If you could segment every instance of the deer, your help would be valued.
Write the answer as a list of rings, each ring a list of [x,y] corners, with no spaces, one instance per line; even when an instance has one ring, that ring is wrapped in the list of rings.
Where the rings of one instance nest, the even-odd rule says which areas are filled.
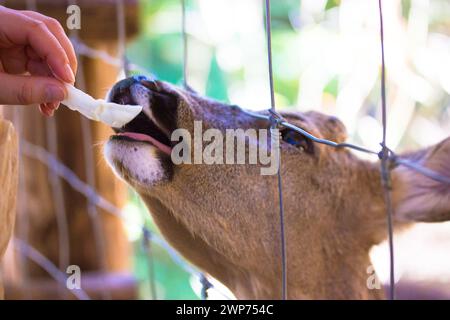
[[[181,88],[163,81],[135,76],[114,84],[106,100],[122,104],[137,104],[143,106],[143,111],[133,120],[121,128],[112,128],[116,131],[104,145],[104,157],[117,176],[136,190],[148,208],[155,223],[166,240],[187,260],[228,287],[238,299],[280,299],[282,294],[281,279],[282,274],[277,181],[276,176],[260,174],[260,165],[187,163],[174,164],[169,153],[175,143],[170,136],[179,127],[193,133],[195,121],[201,120],[204,128],[214,128],[220,131],[236,128],[268,128],[268,122],[251,116],[238,106],[226,104],[200,95],[190,88]],[[386,206],[381,185],[380,162],[359,158],[354,152],[314,143],[304,136],[286,128],[280,130],[280,170],[283,186],[283,201],[285,225],[288,299],[384,299],[384,290],[369,288],[367,270],[370,266],[369,249],[387,238]],[[403,166],[398,166],[391,170],[392,198],[394,227],[396,231],[418,222],[437,222],[450,220],[450,187]],[[305,112],[281,112],[282,118],[317,137],[341,143],[347,140],[346,128],[338,118],[313,111]],[[400,154],[400,156],[446,176],[450,175],[450,138],[437,144],[420,150]]]

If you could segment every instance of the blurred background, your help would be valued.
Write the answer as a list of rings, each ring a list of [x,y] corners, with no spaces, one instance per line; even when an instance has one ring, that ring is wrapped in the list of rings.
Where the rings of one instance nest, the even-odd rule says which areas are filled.
[[[101,144],[111,131],[100,124],[91,124],[66,110],[59,111],[55,119],[45,120],[27,107],[18,111],[3,111],[14,122],[21,137],[21,173],[16,240],[12,242],[3,266],[6,298],[39,298],[51,296],[74,298],[30,260],[30,244],[65,274],[67,264],[76,264],[89,273],[83,280],[83,287],[92,298],[197,299],[202,296],[201,274],[172,252],[159,237],[147,211],[137,196],[111,175],[101,156]],[[381,141],[380,86],[380,52],[378,0],[281,0],[272,2],[272,37],[276,104],[280,109],[315,110],[335,115],[346,124],[350,141],[377,150]],[[438,142],[450,135],[450,2],[446,0],[383,0],[387,77],[388,145],[398,151],[422,147]],[[68,31],[80,56],[81,73],[76,85],[97,97],[103,97],[112,84],[125,76],[121,58],[126,55],[131,73],[146,73],[176,84],[182,84],[183,68],[182,13],[180,0],[119,1],[92,0],[76,2],[81,6],[82,22],[79,32]],[[263,4],[262,0],[186,0],[187,64],[187,83],[201,94],[255,110],[268,109],[270,102]],[[395,237],[396,279],[400,284],[408,284],[403,297],[419,298],[436,297],[450,298],[450,223],[418,224]],[[58,18],[65,23],[67,1],[3,1],[7,6],[33,9]],[[370,256],[382,283],[388,283],[389,264],[387,246],[383,243],[373,249]],[[77,190],[62,170],[55,169],[57,160],[70,168],[85,186],[90,186],[114,208],[109,207],[90,189]],[[210,279],[215,286],[208,291],[210,298],[232,297],[221,285]],[[120,219],[110,213],[115,207],[124,211]]]

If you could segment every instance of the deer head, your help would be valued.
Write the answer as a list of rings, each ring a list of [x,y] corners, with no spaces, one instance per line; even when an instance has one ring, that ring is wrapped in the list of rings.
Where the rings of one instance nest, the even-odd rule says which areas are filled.
[[[146,203],[159,229],[172,246],[190,261],[226,285],[239,298],[261,299],[281,297],[280,244],[277,181],[276,176],[259,174],[262,165],[248,164],[227,164],[185,163],[174,165],[169,154],[176,143],[171,140],[171,134],[182,127],[194,136],[194,121],[201,120],[203,129],[214,128],[224,133],[228,129],[266,129],[268,122],[249,116],[239,108],[203,97],[190,90],[184,90],[163,82],[134,77],[118,82],[109,93],[109,99],[117,103],[142,105],[144,109],[140,115],[117,132],[105,145],[105,157],[117,175],[134,188]],[[386,238],[386,217],[379,172],[379,163],[362,160],[349,151],[316,144],[287,128],[281,131],[281,161],[287,245],[288,298],[356,298],[380,298],[384,294],[379,290],[370,290],[367,285],[370,247]],[[441,221],[450,219],[450,188],[403,167],[392,170],[393,196],[396,227],[415,221]],[[342,143],[346,138],[345,126],[336,118],[315,112],[281,113],[291,123],[319,137]],[[435,146],[407,155],[410,159],[444,174],[450,173],[450,138]],[[268,149],[269,145],[249,137],[246,144]]]

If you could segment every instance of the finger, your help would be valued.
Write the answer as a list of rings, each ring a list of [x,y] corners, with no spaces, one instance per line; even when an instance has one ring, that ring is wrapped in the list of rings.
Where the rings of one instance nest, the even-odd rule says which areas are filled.
[[[53,116],[56,109],[59,104],[60,103],[45,103],[40,105],[40,109],[43,114],[47,116]]]
[[[57,39],[43,22],[26,16],[13,10],[5,9],[0,10],[0,36],[10,42],[10,46],[17,45],[30,45],[43,60],[47,62],[50,68],[54,73],[58,77],[64,81],[71,83],[75,81],[74,74],[70,66],[68,57],[65,51]]]
[[[75,51],[71,42],[67,36],[63,28],[59,22],[55,19],[41,14],[33,11],[20,11],[27,16],[43,22],[48,28],[56,38],[64,49],[66,53],[69,60],[70,65],[74,74],[76,74],[77,70],[77,57]]]
[[[46,104],[40,104],[39,106],[40,112],[44,115],[48,117],[51,117],[53,115],[51,111],[47,106]]]
[[[67,94],[64,85],[59,81],[53,78],[47,77],[15,75],[3,73],[0,76],[0,100],[0,104],[13,104],[26,105],[35,103],[56,102],[64,100]]]
[[[58,110],[60,103],[61,102],[48,102],[50,103],[46,103],[47,107],[52,111],[54,111]]]
[[[47,64],[43,62],[35,61],[30,61],[28,65],[28,69],[31,75],[38,76],[51,76],[51,72],[49,69]],[[44,103],[40,105],[40,109],[43,114],[47,116],[51,116],[59,107],[60,103],[58,102],[47,102],[49,103]]]
[[[0,59],[2,62],[4,67],[4,71],[8,73],[15,74],[21,74],[27,71],[26,65],[28,60],[27,56],[26,56],[24,47],[19,46],[13,48],[0,51]]]
[[[43,62],[35,61],[29,61],[28,68],[29,72],[33,75],[42,76],[51,76],[51,72],[49,69],[47,64]],[[57,110],[59,106],[59,102],[50,102],[48,103],[44,103],[40,104],[39,108],[42,114],[43,114],[48,117],[52,116],[53,115],[55,110]]]
[[[53,75],[52,74],[52,73],[48,66],[45,62],[39,61],[29,61],[27,65],[27,69],[30,73],[31,75],[48,77]]]
[[[40,61],[42,60],[33,48],[29,46],[26,46],[25,51],[27,56],[29,60]]]

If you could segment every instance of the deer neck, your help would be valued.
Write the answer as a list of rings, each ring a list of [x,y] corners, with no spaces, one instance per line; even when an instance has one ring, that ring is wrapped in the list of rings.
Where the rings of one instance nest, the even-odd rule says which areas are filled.
[[[345,186],[342,190],[332,190],[335,195],[335,205],[321,216],[321,224],[314,221],[300,221],[288,235],[288,294],[290,299],[359,299],[380,298],[383,294],[378,290],[372,290],[366,285],[373,274],[369,273],[371,265],[368,253],[371,246],[385,237],[385,218],[378,169],[374,163],[348,161],[334,184]],[[256,261],[258,265],[267,265],[267,268],[253,268],[237,262],[221,250],[215,247],[208,236],[208,230],[202,230],[203,235],[197,234],[164,203],[154,196],[141,194],[161,232],[172,246],[191,262],[229,287],[239,299],[277,299],[281,297],[281,278],[280,259],[274,254],[273,258]],[[276,252],[280,248],[274,247],[272,252]],[[305,225],[312,226],[305,229]]]

